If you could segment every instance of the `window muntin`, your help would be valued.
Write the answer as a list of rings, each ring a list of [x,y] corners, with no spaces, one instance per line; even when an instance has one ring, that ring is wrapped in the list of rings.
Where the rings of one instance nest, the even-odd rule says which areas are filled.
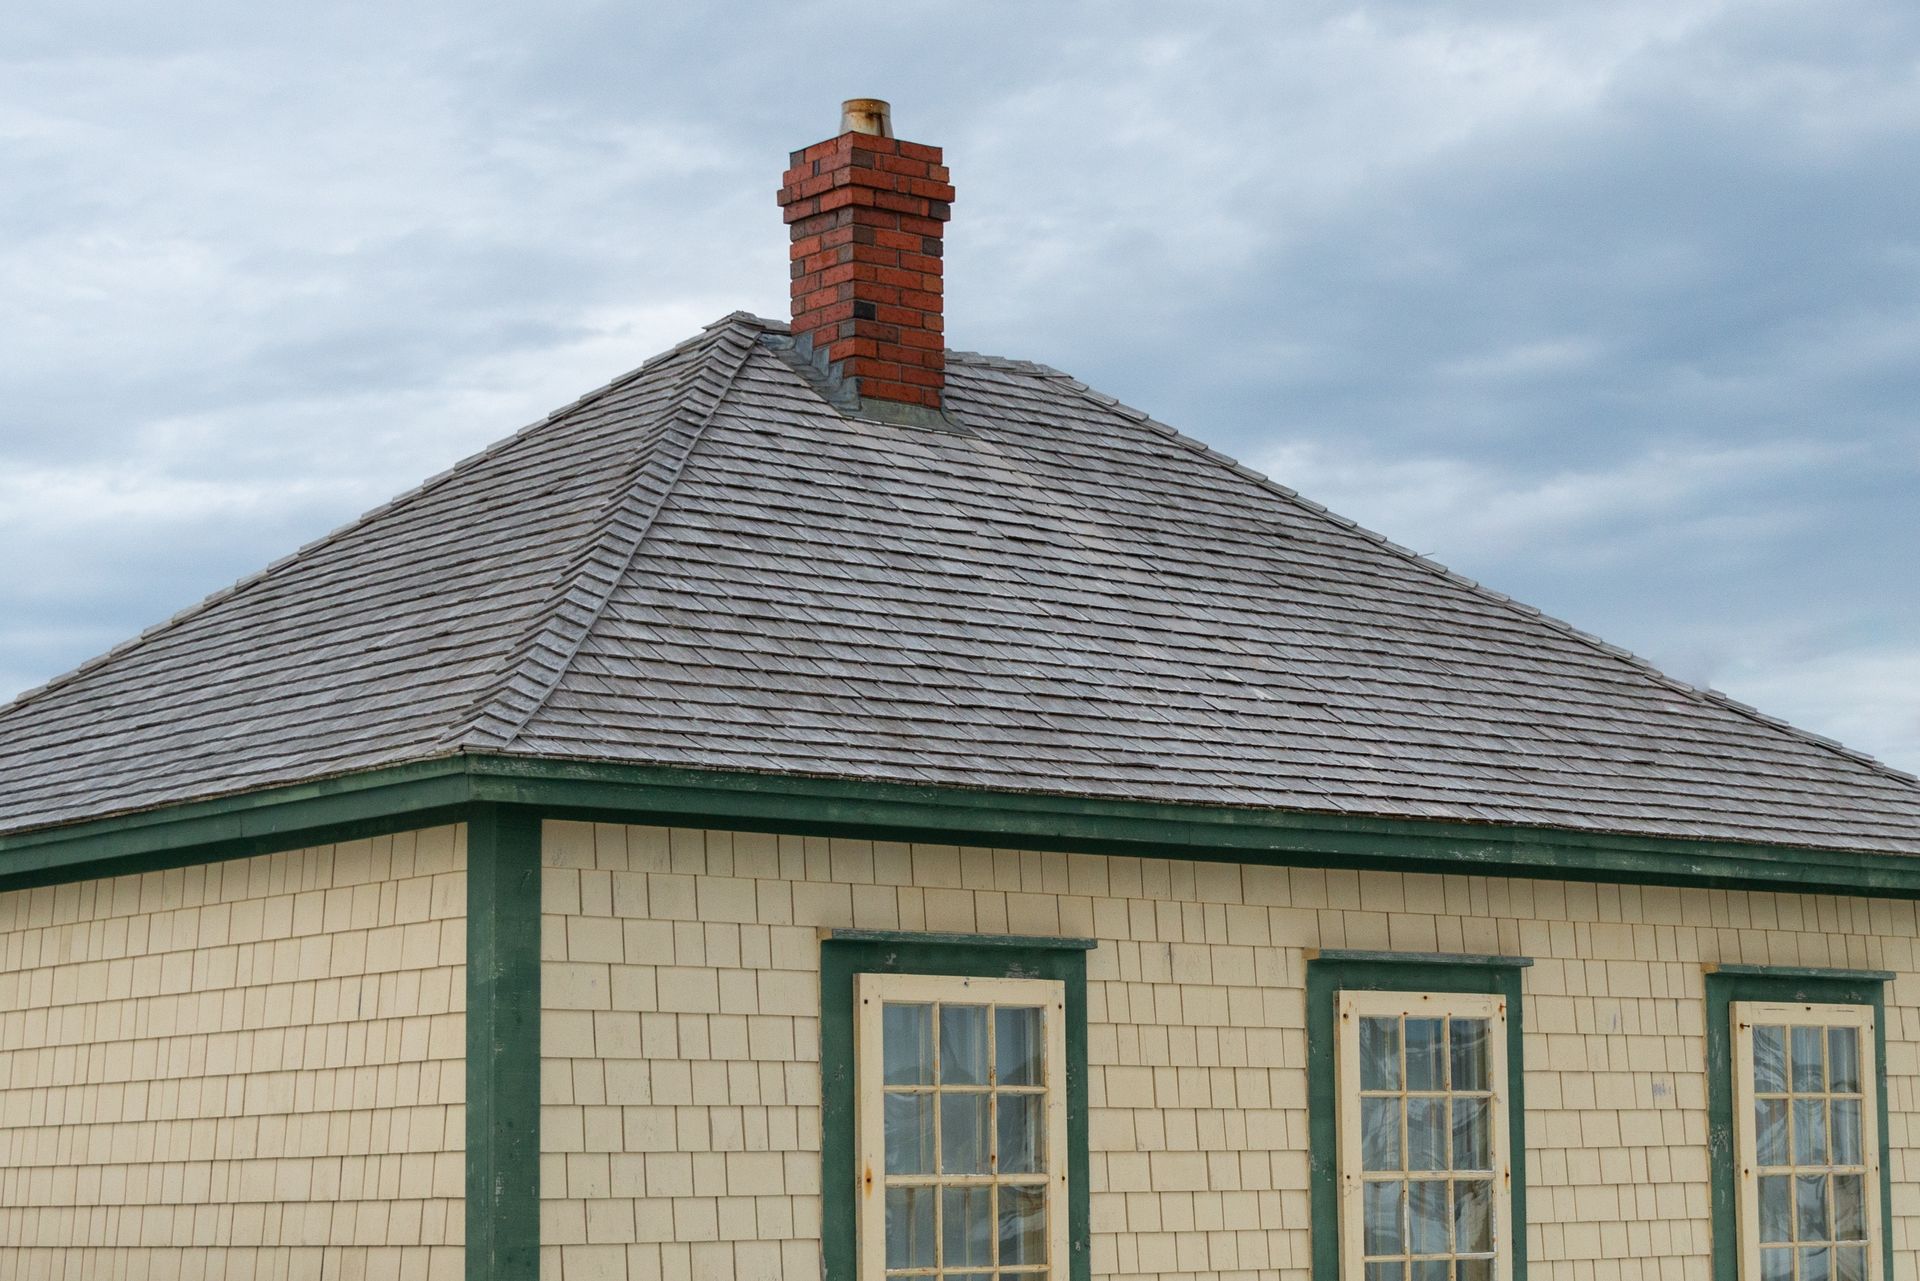
[[[1064,984],[1056,980],[997,979],[891,974],[856,975],[856,1084],[860,1167],[859,1252],[861,1281],[912,1277],[956,1281],[1061,1281],[1067,1276],[1068,1210]]]
[[[1873,1008],[1868,1005],[1732,1002],[1734,1109],[1742,1281],[1865,1281],[1879,1275],[1880,1205],[1878,1082]]]
[[[1488,995],[1346,990],[1339,995],[1338,1056],[1342,1275],[1348,1281],[1508,1281],[1511,1275],[1506,1000]]]

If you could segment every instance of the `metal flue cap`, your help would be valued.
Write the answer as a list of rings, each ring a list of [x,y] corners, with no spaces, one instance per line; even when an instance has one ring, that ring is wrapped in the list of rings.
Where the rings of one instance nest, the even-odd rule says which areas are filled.
[[[868,98],[857,98],[844,101],[842,105],[841,133],[859,133],[888,138],[893,138],[890,116],[890,104],[884,100]]]

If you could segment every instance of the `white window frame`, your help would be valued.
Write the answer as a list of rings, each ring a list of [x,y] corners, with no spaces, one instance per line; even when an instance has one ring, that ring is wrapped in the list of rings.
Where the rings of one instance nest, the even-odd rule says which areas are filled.
[[[855,976],[854,1048],[857,1127],[856,1144],[860,1175],[857,1220],[859,1272],[860,1281],[885,1281],[885,1163],[882,1016],[883,1003],[988,1004],[1042,1009],[1046,1132],[1048,1260],[1044,1268],[1049,1281],[1068,1281],[1070,1226],[1065,984],[1058,980],[864,973]],[[989,1175],[925,1177],[925,1182],[940,1185],[983,1185],[1033,1181]],[[939,1276],[939,1269],[893,1275]],[[1003,1273],[1010,1281],[1021,1273]]]
[[[1732,1103],[1735,1142],[1736,1196],[1741,1281],[1760,1281],[1760,1259],[1757,1142],[1754,1119],[1753,1033],[1756,1026],[1788,1025],[1856,1028],[1859,1035],[1863,1166],[1767,1167],[1776,1172],[1798,1169],[1859,1170],[1864,1174],[1866,1274],[1870,1279],[1881,1276],[1882,1209],[1881,1200],[1879,1070],[1874,1007],[1865,1004],[1735,1001],[1728,1003],[1733,1026]]]
[[[1513,1258],[1511,1193],[1512,1177],[1509,1113],[1510,1100],[1506,998],[1487,994],[1349,990],[1340,992],[1338,1003],[1336,1062],[1339,1168],[1340,1274],[1343,1281],[1364,1281],[1364,1185],[1370,1181],[1362,1171],[1361,1072],[1359,1057],[1359,1026],[1363,1017],[1457,1018],[1487,1019],[1493,1176],[1492,1232],[1494,1281],[1511,1281]]]

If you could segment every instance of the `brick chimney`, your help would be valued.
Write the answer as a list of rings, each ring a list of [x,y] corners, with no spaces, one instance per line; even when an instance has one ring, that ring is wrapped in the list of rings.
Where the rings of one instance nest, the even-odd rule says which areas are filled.
[[[939,148],[893,139],[887,102],[858,98],[844,103],[841,134],[793,154],[778,199],[791,230],[792,333],[801,352],[847,381],[862,398],[940,408],[944,381],[941,238],[953,194]]]

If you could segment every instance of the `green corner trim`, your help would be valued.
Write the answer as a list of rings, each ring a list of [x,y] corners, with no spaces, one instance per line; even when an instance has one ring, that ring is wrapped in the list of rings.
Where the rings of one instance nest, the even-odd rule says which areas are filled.
[[[1735,1181],[1731,1005],[1738,1001],[1796,1002],[1871,1006],[1874,1012],[1881,1177],[1881,1274],[1883,1281],[1893,1281],[1893,1228],[1884,983],[1893,977],[1878,971],[1846,971],[1748,966],[1723,966],[1706,973],[1706,1052],[1713,1263],[1711,1281],[1739,1281],[1739,1244]]]
[[[1435,966],[1436,954],[1376,952],[1323,952],[1306,964],[1311,1258],[1312,1281],[1341,1281],[1338,1191],[1337,1077],[1335,1067],[1337,994],[1347,990],[1471,993],[1503,996],[1507,1001],[1508,1127],[1512,1173],[1510,1193],[1512,1281],[1527,1281],[1527,1256],[1525,1082],[1522,1017],[1522,970],[1532,963],[1525,957],[1447,957],[1451,963]]]
[[[1768,891],[1920,898],[1920,857],[1707,840],[1678,840],[1567,830],[995,791],[799,776],[469,754],[442,757],[279,788],[0,836],[0,888],[244,855],[451,821],[471,803],[535,806],[554,817],[1009,848],[1375,870],[1546,878]]]
[[[469,1281],[537,1281],[539,1267],[541,822],[537,812],[482,805],[471,816],[468,835],[466,1187],[465,1275]]]
[[[955,946],[973,948],[1007,948],[1031,950],[1064,950],[1087,951],[1098,947],[1098,940],[1090,938],[950,933],[846,928],[831,928],[823,936],[834,941],[891,944],[911,944],[917,946]]]
[[[1382,963],[1398,965],[1444,966],[1517,969],[1531,967],[1534,963],[1531,957],[1485,954],[1423,953],[1344,949],[1326,949],[1308,954],[1308,959],[1344,963]]]
[[[1060,1281],[1090,1281],[1090,1222],[1086,952],[1073,944],[1081,940],[1027,939],[1028,946],[1010,946],[999,936],[913,935],[887,931],[884,939],[853,938],[854,931],[837,931],[822,941],[820,1050],[822,1070],[821,1166],[822,1281],[856,1281],[856,1082],[854,1078],[854,975],[861,973],[901,973],[973,977],[1043,978],[1062,981],[1066,996],[1069,1213],[1070,1266]]]

